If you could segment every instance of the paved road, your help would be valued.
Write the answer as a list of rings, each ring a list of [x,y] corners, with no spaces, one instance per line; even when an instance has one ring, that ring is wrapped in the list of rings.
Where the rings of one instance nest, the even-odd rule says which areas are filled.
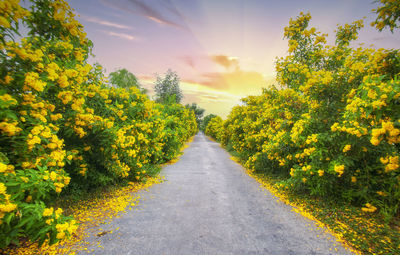
[[[124,254],[128,255],[151,254],[191,255],[200,254],[352,254],[332,240],[331,236],[316,228],[312,222],[293,212],[289,206],[277,202],[275,197],[261,188],[257,182],[246,174],[242,167],[230,160],[229,154],[221,148],[218,144],[207,139],[204,135],[199,133],[179,161],[175,164],[166,166],[161,172],[166,176],[167,181],[161,184],[156,185],[141,194],[143,199],[134,211],[129,211],[119,218],[114,220],[108,225],[103,226],[104,229],[115,229],[119,227],[119,230],[100,237],[92,237],[94,254]],[[99,249],[97,242],[103,247]]]

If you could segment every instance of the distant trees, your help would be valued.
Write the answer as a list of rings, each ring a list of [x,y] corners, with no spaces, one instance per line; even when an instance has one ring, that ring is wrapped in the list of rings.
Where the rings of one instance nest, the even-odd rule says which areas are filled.
[[[109,78],[110,83],[118,87],[125,88],[135,87],[140,88],[140,86],[137,79],[135,75],[128,71],[128,70],[124,68],[110,73]]]
[[[206,110],[202,108],[197,105],[197,103],[193,103],[190,105],[191,104],[186,104],[185,107],[193,111],[195,115],[197,124],[199,128],[202,120],[202,117],[205,111]]]
[[[176,103],[180,103],[183,97],[183,95],[179,85],[180,79],[176,72],[174,72],[170,69],[166,72],[164,77],[158,76],[158,74],[156,79],[155,86],[155,93],[156,99],[155,97],[156,102],[163,103],[163,104]]]
[[[204,132],[205,132],[205,130],[210,120],[214,118],[215,117],[217,117],[217,115],[212,114],[208,114],[208,115],[204,117],[201,121],[200,126],[199,124],[199,129]]]

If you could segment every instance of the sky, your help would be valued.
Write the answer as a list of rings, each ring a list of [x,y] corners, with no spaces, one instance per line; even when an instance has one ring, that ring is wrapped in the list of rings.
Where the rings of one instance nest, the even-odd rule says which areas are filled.
[[[372,44],[377,48],[400,48],[400,33],[397,29],[393,34],[389,31],[379,32],[369,25],[377,16],[370,11],[378,6],[371,0],[196,0],[66,0],[78,15],[77,19],[83,24],[88,37],[94,43],[93,52],[95,57],[89,61],[100,63],[108,73],[124,68],[135,74],[142,86],[149,90],[149,95],[153,97],[153,90],[156,74],[162,75],[169,69],[175,71],[181,79],[180,86],[184,95],[183,103],[196,103],[206,110],[206,114],[213,113],[225,118],[234,105],[240,104],[240,99],[249,95],[261,95],[262,89],[275,83],[275,60],[288,54],[287,41],[283,39],[284,27],[288,25],[290,18],[295,18],[301,12],[310,12],[312,18],[310,25],[320,31],[329,34],[328,43],[333,44],[335,27],[339,24],[343,25],[365,17],[365,27],[361,31],[357,43],[363,43],[368,46]]]

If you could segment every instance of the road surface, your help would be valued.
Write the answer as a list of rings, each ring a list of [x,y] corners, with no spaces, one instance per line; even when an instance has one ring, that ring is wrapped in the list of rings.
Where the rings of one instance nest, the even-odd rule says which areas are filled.
[[[126,255],[157,254],[185,255],[204,254],[310,254],[352,254],[335,241],[333,237],[316,227],[313,222],[292,211],[291,207],[279,202],[253,179],[247,175],[241,166],[230,160],[230,155],[217,144],[199,132],[176,164],[165,166],[161,173],[166,176],[166,182],[156,185],[141,193],[143,199],[135,209],[124,214],[119,218],[114,219],[108,224],[100,227],[106,230],[119,229],[105,235],[91,237],[92,246],[87,248],[94,254],[122,254]]]

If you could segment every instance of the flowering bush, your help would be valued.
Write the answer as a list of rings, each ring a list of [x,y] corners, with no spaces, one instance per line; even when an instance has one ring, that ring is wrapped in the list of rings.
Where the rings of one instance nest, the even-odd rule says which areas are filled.
[[[91,66],[86,61],[91,51],[92,43],[87,39],[82,26],[74,19],[74,15],[67,3],[61,0],[39,0],[32,3],[29,11],[20,6],[18,0],[0,1],[0,181],[0,248],[17,241],[23,235],[33,240],[56,242],[71,235],[76,230],[76,223],[73,219],[62,215],[63,210],[46,206],[48,202],[68,186],[86,190],[127,179],[140,181],[145,179],[147,167],[163,162],[175,156],[185,141],[197,132],[197,125],[193,112],[180,105],[172,105],[162,106],[151,101],[135,87],[125,89],[108,87],[100,66]],[[21,24],[28,29],[27,36],[17,42],[15,37]]]
[[[218,116],[215,117],[211,119],[210,119],[205,130],[205,134],[217,140],[220,140],[223,130],[223,120]]]
[[[294,20],[290,20],[289,26],[284,31],[289,43],[288,57],[278,59],[276,65],[277,79],[282,89],[266,89],[261,96],[253,96],[243,99],[245,105],[234,107],[224,124],[223,135],[218,139],[225,145],[229,145],[238,152],[247,167],[254,170],[279,174],[287,178],[278,185],[292,190],[307,191],[319,197],[352,202],[361,206],[363,211],[373,212],[378,209],[388,219],[399,212],[400,192],[400,171],[399,154],[400,132],[400,83],[398,76],[400,69],[400,53],[396,50],[361,48],[353,48],[349,46],[351,41],[357,39],[357,32],[364,26],[361,20],[349,25],[339,26],[336,32],[336,43],[333,47],[326,45],[326,35],[307,27],[312,16],[302,13]],[[220,132],[218,127],[214,132]],[[209,123],[208,129],[212,128]]]

